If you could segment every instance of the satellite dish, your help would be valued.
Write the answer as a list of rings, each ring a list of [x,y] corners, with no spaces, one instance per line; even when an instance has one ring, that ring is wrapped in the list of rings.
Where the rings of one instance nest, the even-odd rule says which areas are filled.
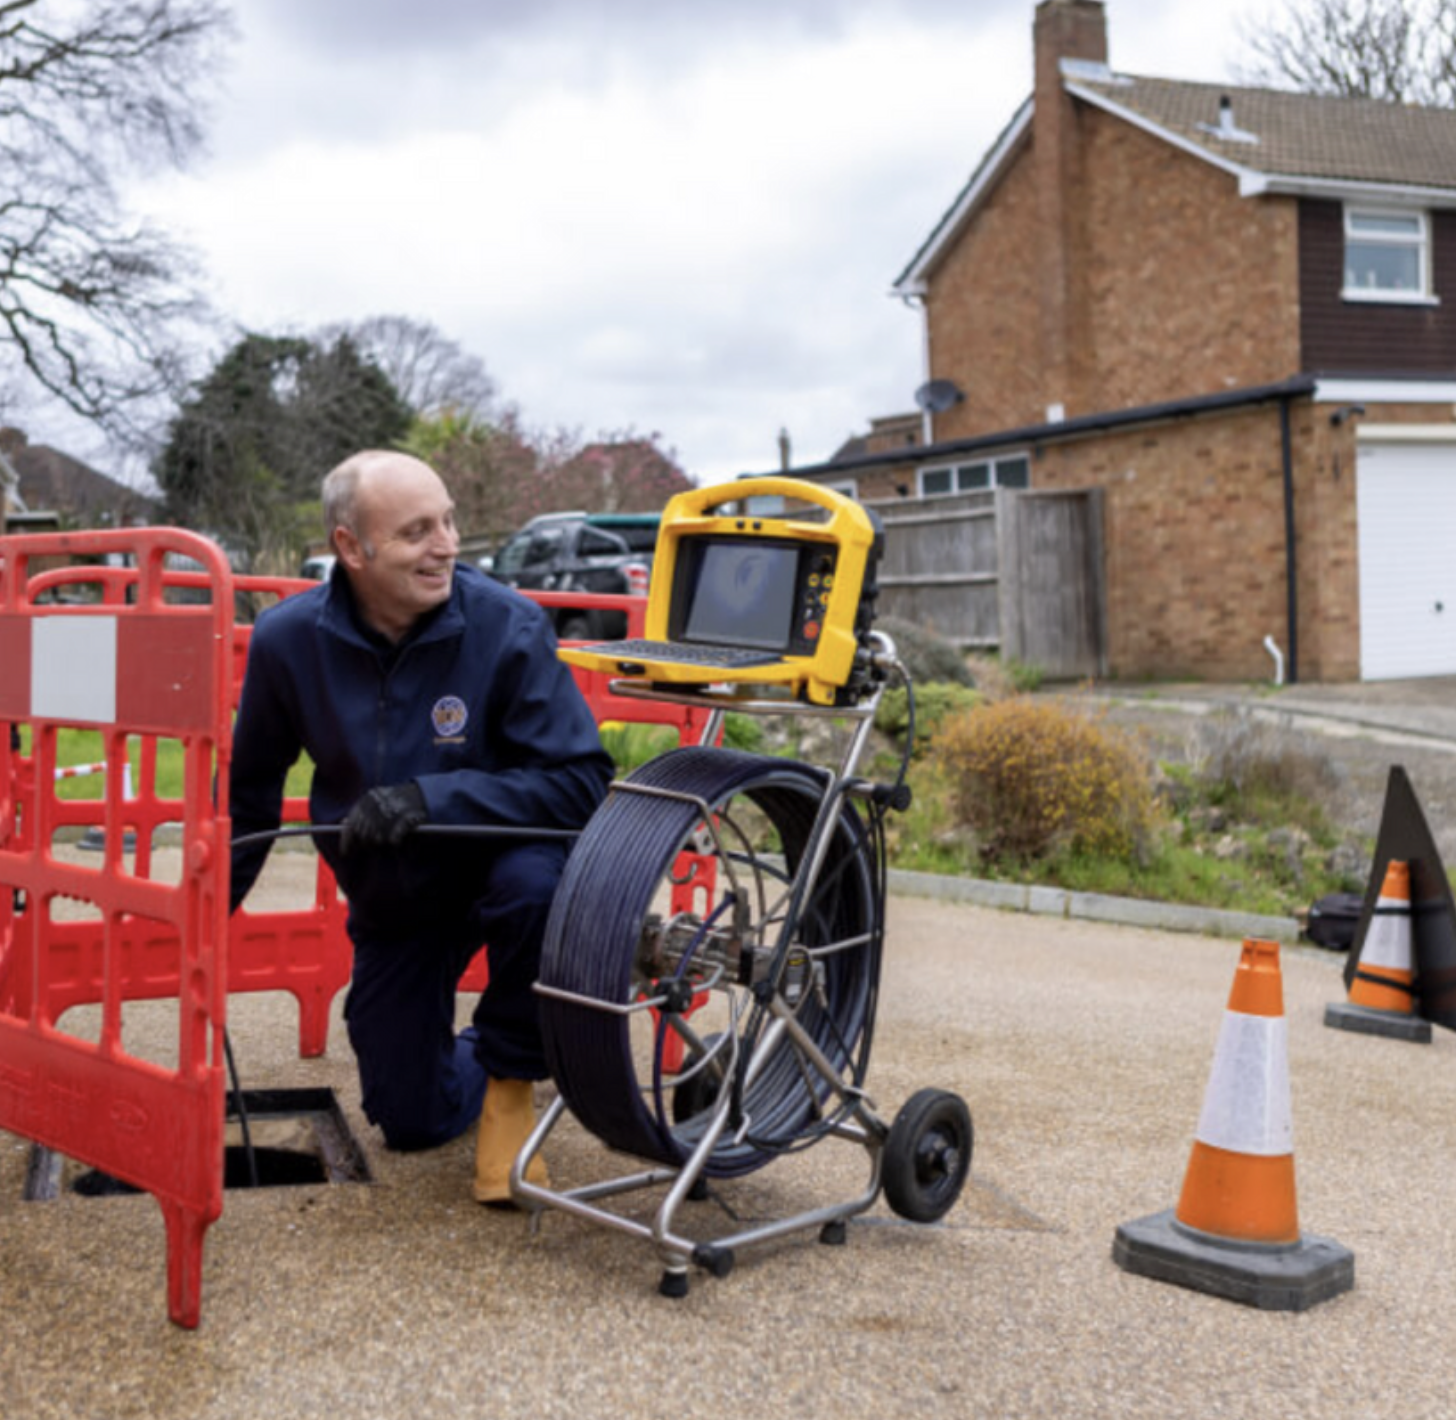
[[[933,379],[919,386],[914,395],[916,405],[924,411],[933,414],[942,412],[965,400],[965,395],[953,381],[945,379]]]

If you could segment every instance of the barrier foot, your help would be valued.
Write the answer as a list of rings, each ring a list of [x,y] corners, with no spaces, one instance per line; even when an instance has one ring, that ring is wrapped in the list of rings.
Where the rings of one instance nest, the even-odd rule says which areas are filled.
[[[1270,1246],[1224,1240],[1179,1225],[1171,1209],[1117,1227],[1112,1259],[1126,1271],[1267,1310],[1302,1311],[1354,1287],[1354,1253],[1331,1239],[1303,1234],[1296,1244]]]
[[[299,1009],[299,1054],[302,1059],[320,1058],[326,1054],[329,1025],[329,1017],[332,994],[314,988],[306,992],[301,990],[294,993]]]
[[[210,1221],[202,1214],[159,1199],[166,1225],[167,1241],[169,1317],[174,1323],[187,1329],[196,1329],[200,1320],[203,1239]]]

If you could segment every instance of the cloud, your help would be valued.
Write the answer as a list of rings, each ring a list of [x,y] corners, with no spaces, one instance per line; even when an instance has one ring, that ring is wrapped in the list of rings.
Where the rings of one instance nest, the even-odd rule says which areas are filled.
[[[244,41],[213,123],[213,157],[195,173],[140,188],[138,203],[198,242],[214,274],[217,303],[250,329],[297,329],[393,311],[430,321],[483,360],[530,425],[661,433],[694,474],[708,479],[775,465],[777,430],[787,425],[803,462],[822,460],[873,416],[906,410],[923,375],[919,316],[888,297],[888,289],[1030,87],[1031,0],[694,0],[535,0],[531,5],[438,0],[253,0],[243,17]],[[1111,0],[1108,8],[1113,64],[1137,72],[1203,77],[1210,62],[1207,9],[1188,0]],[[1173,61],[1192,54],[1204,72]]]
[[[309,48],[337,54],[380,53],[395,57],[417,53],[439,54],[466,46],[507,46],[525,39],[563,39],[576,51],[631,48],[640,52],[697,51],[746,40],[761,49],[807,37],[831,38],[867,18],[938,26],[958,22],[985,19],[996,12],[1023,13],[1019,0],[997,0],[971,7],[965,0],[692,0],[529,0],[415,0],[408,6],[385,0],[256,0],[252,8],[282,33]]]

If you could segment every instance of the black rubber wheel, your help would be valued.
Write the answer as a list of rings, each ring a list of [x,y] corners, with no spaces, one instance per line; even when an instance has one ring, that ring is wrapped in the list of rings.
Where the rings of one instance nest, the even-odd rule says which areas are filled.
[[[561,622],[558,633],[558,641],[589,641],[595,639],[590,618],[579,613],[567,617]]]
[[[969,1171],[973,1147],[973,1125],[967,1104],[955,1093],[929,1088],[918,1091],[901,1109],[891,1127],[883,1154],[882,1181],[886,1200],[894,1213],[912,1222],[927,1223],[941,1219],[957,1201]]]

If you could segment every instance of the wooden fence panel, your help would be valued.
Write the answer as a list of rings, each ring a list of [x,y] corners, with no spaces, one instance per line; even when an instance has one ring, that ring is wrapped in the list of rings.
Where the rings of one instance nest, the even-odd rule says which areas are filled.
[[[878,576],[880,613],[910,621],[969,649],[995,650],[1000,638],[997,580],[996,508],[994,494],[987,492],[923,499],[899,500],[871,505],[885,527],[886,545]]]
[[[912,621],[968,649],[994,651],[1039,668],[1054,679],[1106,674],[1100,490],[1050,492],[990,490],[924,499],[902,499],[871,504],[885,529],[885,552],[879,569],[880,614]]]

